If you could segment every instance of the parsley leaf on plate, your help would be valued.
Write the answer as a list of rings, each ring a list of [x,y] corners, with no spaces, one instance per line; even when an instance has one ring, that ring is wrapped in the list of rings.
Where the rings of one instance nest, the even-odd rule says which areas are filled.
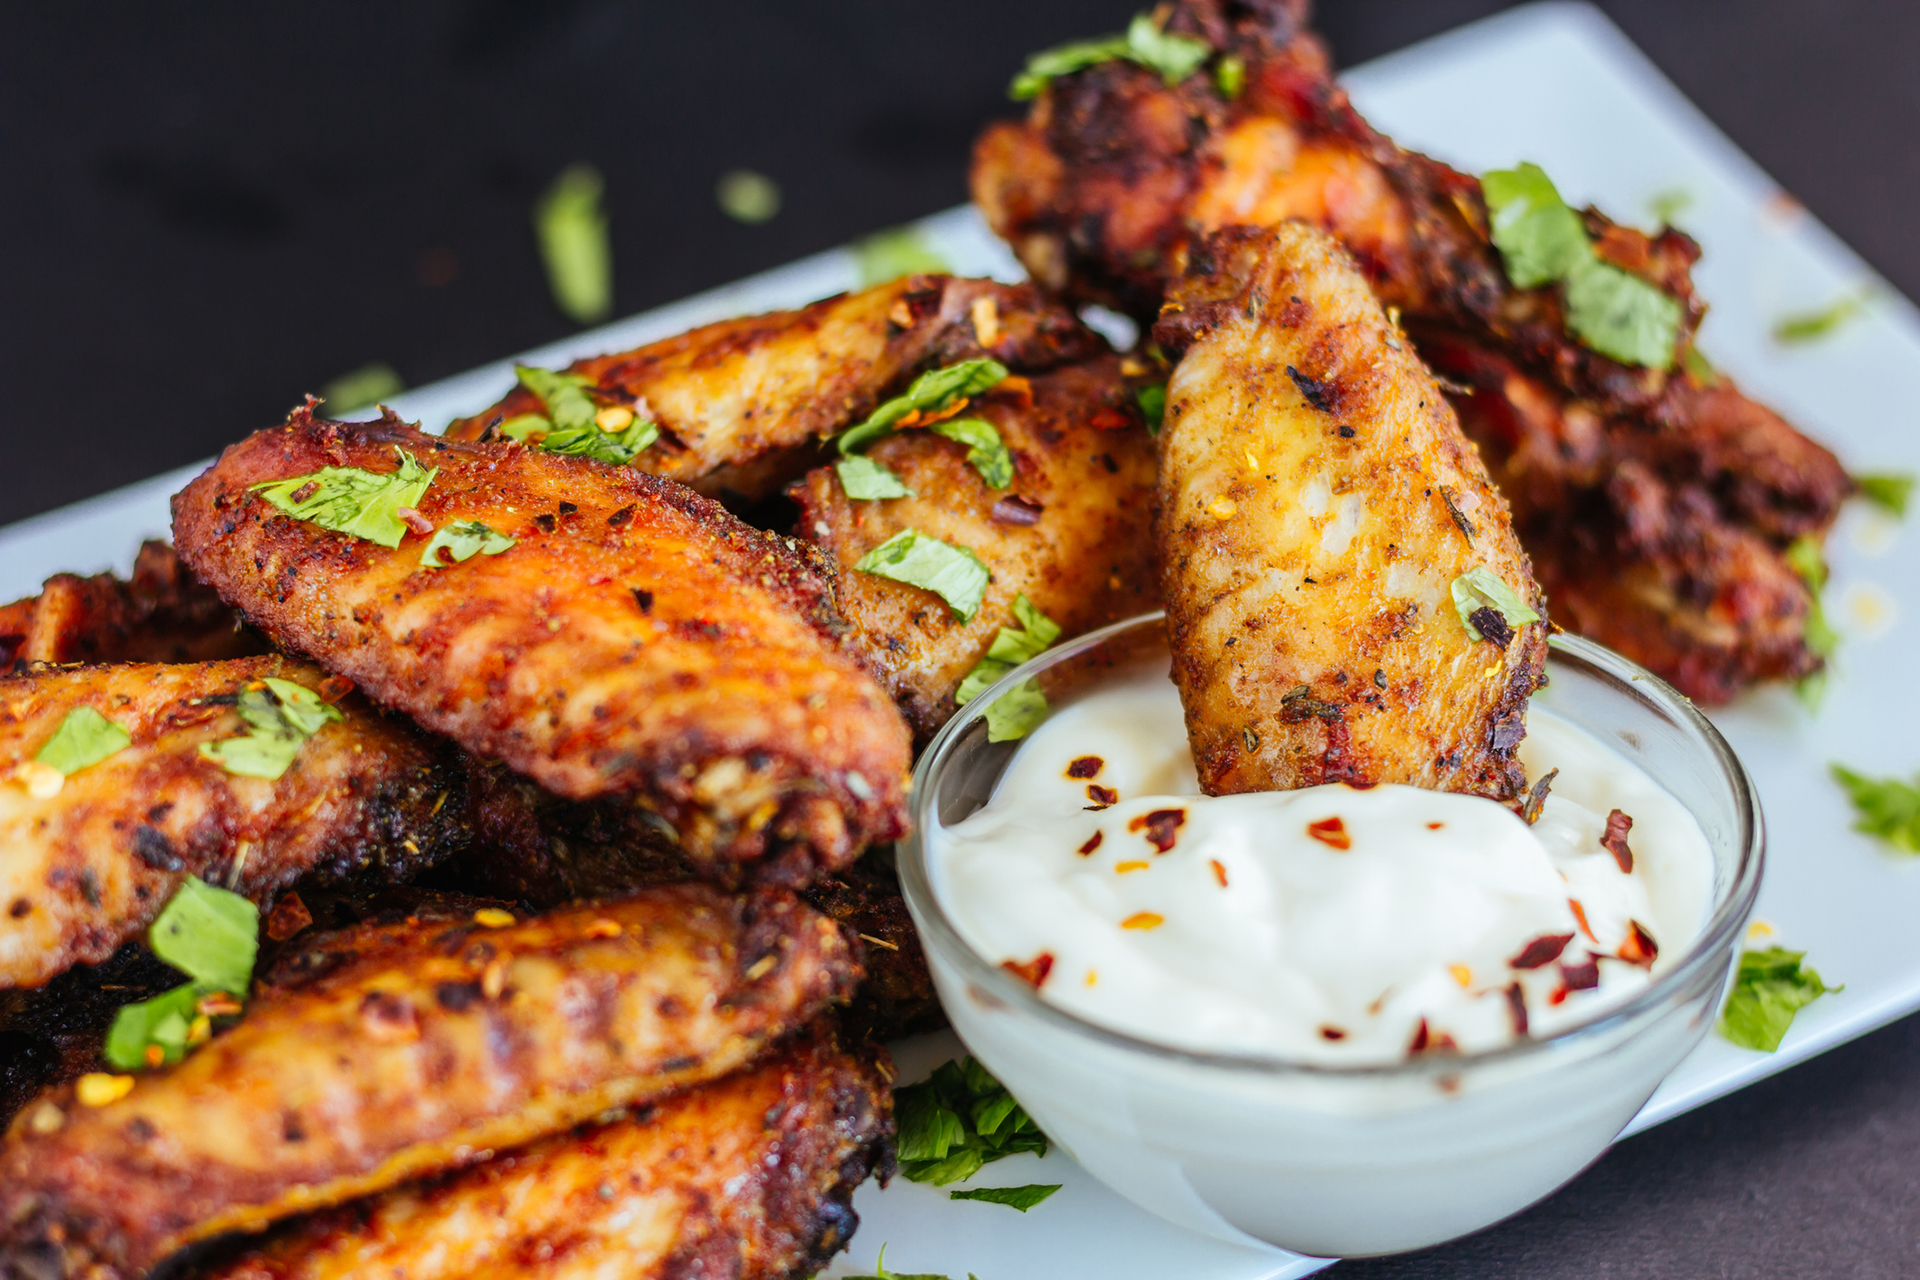
[[[848,1280],[949,1280],[948,1277],[927,1273],[906,1274],[889,1272],[884,1265],[885,1246],[883,1244],[876,1262],[876,1275],[848,1277]],[[978,1280],[969,1273],[968,1280]]]
[[[398,547],[409,527],[396,513],[399,508],[416,508],[438,471],[423,469],[415,457],[396,447],[400,465],[394,472],[376,473],[359,468],[330,466],[311,473],[252,486],[263,499],[288,516],[391,548]]]
[[[1809,343],[1829,336],[1865,310],[1869,296],[1865,290],[1843,296],[1824,308],[1783,316],[1772,327],[1772,336],[1775,342],[1785,345]]]
[[[1910,784],[1895,778],[1873,779],[1835,763],[1830,766],[1835,779],[1845,790],[1856,812],[1854,830],[1882,839],[1899,852],[1920,855],[1920,785]]]
[[[1828,575],[1820,540],[1811,535],[1803,535],[1792,542],[1783,554],[1787,563],[1806,584],[1811,599],[1803,626],[1803,641],[1808,651],[1823,659],[1831,658],[1839,646],[1839,635],[1825,616],[1822,594]],[[1810,711],[1817,708],[1824,695],[1829,673],[1824,667],[1804,677],[1796,685],[1796,694]]]
[[[1738,1046],[1771,1053],[1777,1050],[1797,1011],[1823,994],[1843,989],[1827,986],[1816,972],[1801,965],[1804,953],[1770,948],[1744,951],[1720,1024],[1721,1033]]]
[[[964,678],[955,693],[956,705],[967,705],[1007,672],[1050,647],[1060,636],[1061,628],[1033,605],[1022,592],[1013,603],[1016,628],[1001,627],[987,653]],[[1045,718],[1049,706],[1036,682],[1029,680],[998,698],[986,714],[990,742],[1000,742],[1022,738]]]
[[[437,530],[423,551],[420,562],[422,567],[436,569],[463,562],[480,554],[497,555],[517,545],[517,539],[497,532],[483,522],[470,520],[445,525]]]
[[[1028,1184],[1023,1186],[992,1188],[980,1188],[950,1191],[949,1196],[950,1200],[970,1200],[1005,1205],[1024,1213],[1040,1203],[1059,1190],[1063,1184]]]
[[[894,1090],[900,1169],[909,1180],[944,1185],[968,1178],[986,1164],[1020,1153],[1045,1154],[1050,1143],[1007,1091],[974,1058],[943,1063],[926,1081]]]
[[[950,544],[909,527],[899,532],[869,552],[856,564],[854,569],[931,591],[944,599],[960,622],[970,622],[980,608],[991,575],[987,567],[972,550]]]
[[[66,776],[100,762],[130,745],[130,735],[122,726],[107,719],[93,708],[83,706],[71,710],[35,755],[35,760]]]

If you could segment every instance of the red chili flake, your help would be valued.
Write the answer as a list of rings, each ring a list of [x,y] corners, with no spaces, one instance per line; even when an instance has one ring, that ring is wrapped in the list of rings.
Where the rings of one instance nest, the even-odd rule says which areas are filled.
[[[1589,924],[1581,902],[1569,898],[1568,902],[1581,932],[1587,936],[1589,940],[1597,943],[1598,939]]]
[[[634,513],[634,508],[631,504],[616,510],[607,517],[607,524],[611,527],[618,528],[624,526],[632,520]]]
[[[1429,822],[1425,824],[1428,830],[1441,830],[1444,826],[1444,822]]]
[[[1010,495],[998,500],[990,510],[990,517],[994,522],[1023,527],[1032,526],[1038,523],[1044,511],[1044,504],[1018,495]]]
[[[1117,803],[1120,797],[1117,790],[1095,784],[1089,784],[1087,791],[1088,798],[1101,807],[1109,807]]]
[[[1520,815],[1530,826],[1538,821],[1553,782],[1559,771],[1556,767],[1535,782],[1520,810]]]
[[[1523,991],[1519,983],[1515,982],[1508,987],[1505,992],[1516,1036],[1525,1036],[1528,1032],[1528,1015]]]
[[[352,680],[336,675],[330,675],[322,679],[317,691],[323,703],[331,705],[338,702],[354,690],[355,686]]]
[[[1616,953],[1623,961],[1650,968],[1657,957],[1658,947],[1650,932],[1640,922],[1629,920],[1629,934]]]
[[[1132,426],[1139,420],[1124,410],[1109,406],[1104,406],[1093,414],[1089,421],[1094,429],[1109,430],[1120,429]]]
[[[1586,960],[1578,965],[1563,962],[1558,966],[1565,991],[1585,990],[1595,988],[1599,985],[1600,979],[1598,956],[1588,951]]]
[[[556,517],[550,513],[542,513],[534,517],[533,522],[542,532],[549,533],[555,532],[557,525]]]
[[[557,510],[560,516],[570,516],[578,513],[579,509],[578,505],[574,503],[566,501],[562,501],[558,503]]]
[[[1448,1033],[1431,1034],[1426,1018],[1421,1017],[1408,1050],[1409,1057],[1431,1052],[1447,1052],[1457,1049],[1457,1044]]]
[[[1224,889],[1228,884],[1227,872],[1223,864],[1218,859],[1210,859],[1210,865],[1220,886]]]
[[[650,614],[654,601],[654,593],[645,589],[635,587],[630,589],[632,595],[639,610],[643,614]]]
[[[1343,820],[1337,815],[1329,818],[1308,824],[1306,829],[1309,836],[1334,849],[1341,851],[1348,851],[1352,845],[1351,837],[1345,828]]]
[[[1103,841],[1104,835],[1103,831],[1096,831],[1077,851],[1084,856],[1090,855],[1099,848]]]
[[[1324,1025],[1319,1028],[1319,1034],[1324,1040],[1336,1042],[1345,1039],[1347,1034],[1343,1029],[1329,1025]]]
[[[1609,813],[1600,843],[1606,849],[1612,853],[1622,873],[1631,873],[1634,864],[1633,855],[1627,843],[1627,836],[1633,824],[1633,818],[1616,808]]]
[[[394,514],[414,533],[423,536],[433,533],[434,527],[417,509],[405,506],[395,507]]]
[[[1163,809],[1136,816],[1127,824],[1130,832],[1145,831],[1146,838],[1161,855],[1173,848],[1177,838],[1177,830],[1186,820],[1185,809]]]
[[[317,481],[310,481],[292,492],[289,496],[289,501],[296,504],[303,503],[314,495],[319,487]]]
[[[1030,407],[1033,402],[1032,385],[1030,379],[1019,375],[1008,375],[991,389],[991,393],[996,399],[1007,398],[1013,399],[1024,407]]]
[[[1047,952],[1041,952],[1029,961],[1021,963],[1010,960],[1002,962],[1001,967],[1030,985],[1037,990],[1044,984],[1051,972],[1055,962],[1054,956]]]
[[[1076,758],[1067,768],[1066,776],[1076,779],[1090,779],[1098,776],[1105,764],[1101,757],[1089,755]]]
[[[1511,968],[1522,970],[1538,969],[1555,960],[1560,956],[1575,935],[1571,934],[1541,935],[1529,942],[1518,955],[1508,962]]]
[[[287,940],[313,924],[313,917],[298,893],[290,892],[281,898],[269,914],[265,926],[265,932],[270,939],[277,942]]]

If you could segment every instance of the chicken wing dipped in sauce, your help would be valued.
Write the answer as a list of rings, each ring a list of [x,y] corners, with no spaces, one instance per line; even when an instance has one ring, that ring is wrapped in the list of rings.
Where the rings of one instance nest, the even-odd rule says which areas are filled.
[[[0,1145],[0,1276],[135,1277],[186,1244],[345,1202],[565,1130],[605,1113],[729,1074],[851,992],[860,974],[854,950],[838,927],[778,889],[735,898],[695,883],[652,889],[623,902],[577,907],[521,922],[482,911],[452,922],[425,908],[395,923],[370,922],[341,937],[306,940],[272,972],[241,1021],[172,1068],[140,1077],[119,1100],[87,1107],[65,1086],[26,1107]]]
[[[1019,627],[1013,607],[1021,595],[1068,637],[1158,607],[1149,522],[1155,472],[1153,444],[1118,357],[1110,356],[997,388],[974,400],[967,411],[993,425],[1012,458],[1007,484],[994,488],[969,461],[969,446],[928,431],[904,431],[872,446],[865,455],[892,471],[913,495],[881,500],[853,500],[833,466],[817,468],[794,490],[802,508],[796,531],[820,544],[839,570],[838,598],[869,663],[902,706],[920,741],[928,740],[956,711],[955,691],[990,649],[1001,627]],[[993,575],[978,611],[964,622],[930,591],[856,569],[875,548],[910,529],[975,553]]]
[[[444,441],[390,419],[360,425],[323,422],[302,411],[230,449],[175,500],[176,541],[195,571],[278,643],[351,679],[370,696],[568,799],[623,801],[713,879],[800,885],[904,830],[909,733],[891,702],[850,650],[825,568],[804,545],[756,530],[680,484],[646,473],[503,442]],[[263,484],[322,502],[329,482],[379,487],[406,473],[425,483],[388,545],[285,514],[258,491]],[[437,536],[445,550],[423,563]]]
[[[677,1280],[697,1276],[771,1280],[812,1273],[846,1245],[857,1222],[849,1197],[872,1171],[891,1168],[891,1071],[879,1049],[842,1049],[832,1019],[822,1019],[751,1066],[731,1076],[473,1167],[293,1223],[237,1259],[191,1271],[198,1280],[337,1280],[373,1275],[449,1280],[478,1275],[553,1280],[619,1275],[624,1280]]]
[[[818,460],[820,440],[865,417],[886,393],[922,369],[990,356],[1017,372],[1036,372],[1095,354],[1104,344],[1069,311],[1026,285],[919,274],[815,303],[803,309],[723,321],[629,351],[576,361],[563,374],[579,378],[611,427],[652,421],[659,437],[629,460],[633,467],[687,483],[706,495],[752,501],[772,495]],[[549,406],[523,385],[490,409],[449,426],[448,438],[471,440]]]
[[[1547,643],[1544,604],[1503,502],[1433,379],[1384,313],[1346,252],[1326,233],[1294,221],[1271,231],[1222,233],[1194,254],[1154,335],[1179,361],[1169,382],[1155,525],[1167,602],[1169,637],[1199,778],[1210,795],[1331,783],[1401,783],[1511,800],[1526,784],[1515,751],[1524,734],[1525,701],[1541,683]]]
[[[465,772],[454,750],[385,715],[309,664],[276,655],[199,664],[40,668],[0,681],[0,858],[0,988],[36,986],[76,963],[98,963],[147,928],[188,875],[215,880],[263,904],[302,874],[351,875],[368,868],[395,879],[417,871],[467,844]],[[312,732],[283,739],[285,758],[263,759],[247,745],[263,732],[249,717],[274,716],[279,690],[311,700]]]

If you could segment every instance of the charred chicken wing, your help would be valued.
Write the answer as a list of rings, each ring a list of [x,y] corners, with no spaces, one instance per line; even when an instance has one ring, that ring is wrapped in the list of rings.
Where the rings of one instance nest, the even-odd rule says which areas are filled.
[[[32,663],[205,661],[259,654],[268,648],[258,635],[241,628],[232,610],[186,572],[170,545],[150,540],[141,546],[130,581],[106,573],[87,578],[62,573],[47,580],[40,595],[0,607],[0,669],[17,661]]]

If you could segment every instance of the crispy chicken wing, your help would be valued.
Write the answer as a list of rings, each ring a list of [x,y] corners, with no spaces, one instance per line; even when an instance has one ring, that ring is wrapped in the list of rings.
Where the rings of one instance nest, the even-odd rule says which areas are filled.
[[[237,775],[201,755],[199,747],[249,733],[234,704],[240,691],[272,677],[321,691],[325,674],[305,663],[276,655],[202,664],[40,668],[0,681],[0,778],[0,855],[0,988],[36,985],[75,963],[99,963],[148,926],[188,874],[217,881],[262,903],[303,874],[349,875],[369,866],[396,879],[431,864],[468,842],[463,770],[456,753],[350,695],[337,704],[345,720],[321,727],[278,779]],[[63,778],[35,758],[70,714],[85,707],[123,728],[132,740],[126,748]]]
[[[799,544],[754,529],[679,484],[627,468],[545,453],[510,442],[451,442],[388,420],[361,425],[319,422],[304,412],[231,448],[175,500],[176,540],[197,573],[278,642],[352,679],[373,698],[574,800],[620,798],[669,834],[706,874],[727,882],[751,879],[797,885],[904,831],[908,731],[888,698],[849,650],[824,567]],[[339,465],[391,472],[399,450],[438,470],[412,518],[423,527],[478,521],[518,541],[511,549],[433,570],[421,565],[423,537],[410,537],[395,550],[280,514],[250,487]]]
[[[64,573],[46,580],[41,594],[0,607],[0,669],[17,661],[62,664],[78,662],[191,662],[247,656],[267,651],[258,634],[245,630],[217,594],[191,578],[168,543],[150,540],[141,546],[130,581],[106,573],[86,578]]]
[[[890,1076],[882,1051],[840,1049],[831,1020],[822,1020],[757,1063],[732,1076],[443,1178],[407,1187],[290,1225],[244,1257],[193,1272],[203,1280],[327,1280],[379,1275],[421,1280],[554,1280],[615,1275],[625,1280],[679,1280],[699,1276],[770,1280],[810,1274],[846,1245],[857,1220],[847,1201],[872,1170],[890,1167]]]
[[[967,460],[968,447],[926,431],[903,432],[872,446],[867,455],[895,472],[918,496],[876,501],[849,500],[833,467],[820,467],[795,489],[803,511],[795,529],[821,545],[839,569],[838,599],[871,666],[902,706],[922,743],[955,713],[954,692],[1004,626],[1016,626],[1011,606],[1022,593],[1069,636],[1157,607],[1159,593],[1152,568],[1149,517],[1155,470],[1153,446],[1115,356],[1033,377],[1029,387],[990,392],[968,410],[995,425],[1015,461],[1011,487],[992,489]],[[862,556],[908,527],[976,552],[993,574],[985,599],[972,621],[963,623],[932,593],[854,569]]]
[[[1200,781],[1210,795],[1338,782],[1404,783],[1510,799],[1526,785],[1515,751],[1524,734],[1525,701],[1542,682],[1547,626],[1482,605],[1472,634],[1455,608],[1455,580],[1475,570],[1487,571],[1538,613],[1545,609],[1503,502],[1431,376],[1402,339],[1337,241],[1302,222],[1267,231],[1226,233],[1208,242],[1174,290],[1155,337],[1180,358],[1169,384],[1155,527],[1167,602],[1169,637]]]
[[[1621,646],[1702,700],[1723,701],[1752,679],[1805,672],[1819,665],[1804,643],[1802,614],[1773,607],[1787,569],[1776,552],[1787,536],[1824,534],[1853,485],[1832,455],[1722,380],[1677,368],[1669,373],[1618,364],[1569,337],[1556,288],[1514,288],[1491,241],[1479,180],[1392,144],[1354,112],[1305,20],[1305,0],[1178,0],[1164,9],[1167,29],[1200,38],[1244,63],[1244,89],[1229,99],[1205,73],[1168,87],[1154,71],[1117,59],[1054,80],[1025,122],[995,125],[977,145],[973,177],[975,201],[1038,279],[1077,298],[1102,300],[1149,317],[1197,239],[1218,228],[1304,218],[1338,234],[1387,303],[1402,309],[1422,354],[1438,372],[1470,384],[1477,351],[1547,388],[1558,413],[1592,422],[1584,457],[1532,454],[1529,477],[1578,491],[1549,540],[1527,521],[1527,502],[1514,494],[1524,540],[1555,589],[1609,602],[1603,610],[1565,610],[1570,626],[1607,618],[1596,637]],[[1721,587],[1769,602],[1735,611],[1703,629],[1694,615],[1704,591],[1620,589],[1608,558],[1550,564],[1565,546],[1612,545],[1623,541],[1603,485],[1619,464],[1651,456],[1656,473],[1713,501],[1690,520],[1702,542],[1747,545],[1753,554],[1721,559]],[[1658,286],[1682,304],[1675,356],[1686,356],[1702,307],[1689,278],[1699,247],[1671,228],[1651,238],[1588,209],[1585,226],[1600,257]],[[1466,413],[1463,425],[1485,447],[1481,414]],[[1629,648],[1635,637],[1654,635],[1673,642]],[[1759,576],[1748,583],[1726,578],[1750,565]],[[1643,577],[1665,573],[1642,560],[1633,571]],[[1496,465],[1503,486],[1515,477]]]
[[[604,1112],[727,1074],[849,992],[859,974],[854,951],[837,926],[778,889],[733,899],[703,885],[655,888],[624,902],[570,909],[500,928],[420,914],[302,946],[232,1028],[171,1069],[140,1078],[127,1096],[101,1107],[83,1107],[63,1088],[27,1108],[0,1146],[0,1277],[136,1276],[186,1243],[340,1203],[567,1129]]]
[[[1018,371],[1037,371],[1093,354],[1102,344],[1069,310],[1045,299],[1031,286],[921,274],[815,303],[803,309],[719,322],[635,350],[577,361],[566,371],[590,379],[592,394],[605,404],[630,406],[662,427],[660,441],[634,458],[632,466],[692,485],[707,495],[756,499],[772,495],[819,458],[818,440],[863,417],[893,388],[921,369],[989,355]],[[542,408],[534,394],[518,387],[492,408],[448,427],[449,438],[478,439],[492,423]]]

